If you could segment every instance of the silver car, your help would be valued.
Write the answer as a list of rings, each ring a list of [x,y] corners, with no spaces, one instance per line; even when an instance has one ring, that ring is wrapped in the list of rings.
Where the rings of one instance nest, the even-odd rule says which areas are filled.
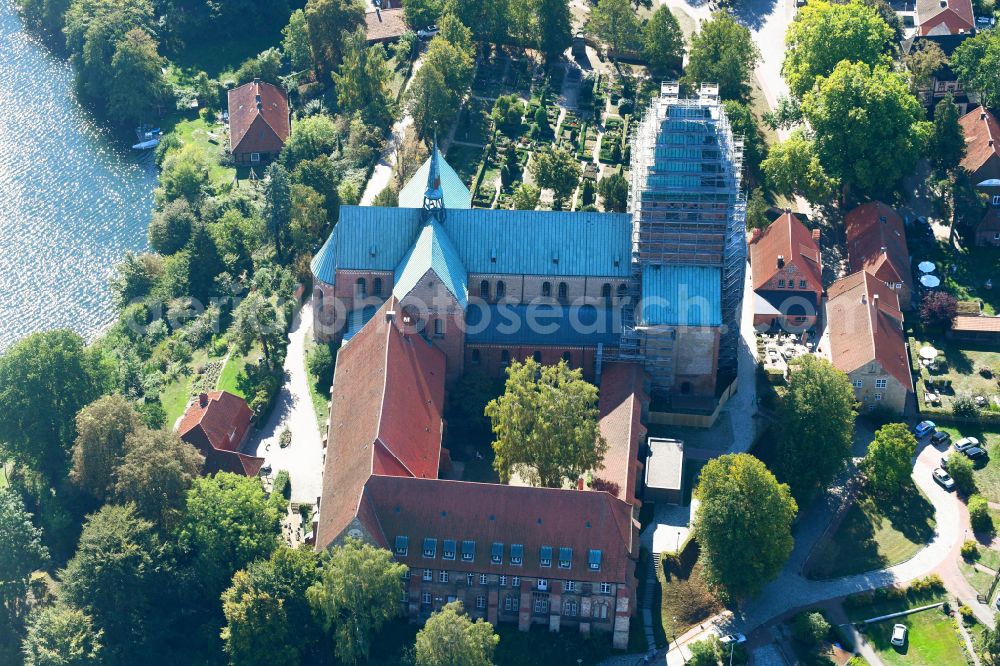
[[[943,488],[948,491],[954,490],[955,486],[955,482],[945,470],[939,467],[933,470],[932,474],[935,481]]]

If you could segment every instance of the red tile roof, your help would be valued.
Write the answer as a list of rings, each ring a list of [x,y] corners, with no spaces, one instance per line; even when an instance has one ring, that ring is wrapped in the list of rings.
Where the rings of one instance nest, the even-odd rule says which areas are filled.
[[[794,265],[802,276],[808,280],[809,287],[818,292],[822,292],[822,269],[820,249],[812,234],[795,214],[785,213],[773,222],[750,245],[752,278],[755,290],[764,289],[769,281],[782,269],[778,267],[778,258],[783,256],[784,266]]]
[[[419,336],[405,333],[393,322],[387,321],[387,311],[399,311],[398,302],[392,297],[338,354],[331,400],[331,419],[325,465],[323,494],[316,542],[323,547],[336,539],[357,513],[363,485],[372,474],[436,478],[441,451],[444,397],[445,355]]]
[[[966,114],[959,120],[966,142],[966,153],[961,163],[962,167],[971,174],[975,174],[992,158],[996,158],[1000,153],[1000,124],[992,113],[983,106]]]
[[[833,364],[846,373],[850,373],[873,361],[877,361],[883,369],[911,391],[912,385],[902,324],[903,320],[896,292],[868,271],[859,271],[834,282],[828,290],[827,317],[830,334],[830,350]]]
[[[544,488],[401,477],[371,476],[365,487],[365,499],[379,524],[368,529],[382,536],[391,549],[397,536],[408,536],[408,555],[399,559],[413,568],[442,568],[442,539],[456,540],[459,553],[454,561],[448,560],[447,568],[458,571],[499,573],[529,577],[562,578],[595,582],[624,582],[631,574],[630,555],[636,556],[638,547],[629,504],[605,492]],[[541,546],[553,547],[553,560],[558,559],[559,548],[572,548],[572,567],[560,570],[556,561],[549,567],[540,567],[539,555]],[[460,554],[463,540],[476,541],[474,562],[463,562]],[[432,559],[423,557],[422,546],[424,538],[437,539],[437,556]],[[513,543],[524,545],[523,564],[510,564],[510,547]],[[503,563],[494,566],[490,560],[492,543],[504,543]],[[588,550],[602,551],[601,569],[597,571],[589,570]]]
[[[222,390],[201,395],[191,403],[182,418],[178,427],[178,433],[181,438],[199,448],[206,458],[205,471],[209,473],[222,470],[245,474],[249,476],[257,475],[264,459],[240,453],[239,449],[248,431],[253,413],[244,399]]]
[[[849,265],[852,272],[865,270],[887,283],[900,282],[906,285],[907,289],[912,290],[913,282],[903,220],[890,206],[878,201],[874,201],[862,205],[849,212],[845,219]]]
[[[228,105],[230,128],[230,142],[231,152],[278,152],[290,134],[290,120],[288,103],[284,92],[274,84],[255,80],[228,91]]]
[[[962,32],[970,32],[974,27],[974,13],[972,0],[918,0],[916,10],[920,35],[943,34],[940,29],[934,30],[942,25],[945,29],[945,34],[958,34]]]
[[[602,372],[599,397],[600,431],[609,445],[603,461],[603,468],[594,472],[595,489],[606,490],[620,499],[636,505],[636,482],[641,464],[638,459],[638,450],[648,432],[641,422],[644,403],[649,404],[643,387],[644,374],[640,365],[635,363],[608,363]]]
[[[994,316],[968,316],[960,315],[955,317],[952,323],[952,330],[960,332],[993,332],[1000,333],[1000,317]]]

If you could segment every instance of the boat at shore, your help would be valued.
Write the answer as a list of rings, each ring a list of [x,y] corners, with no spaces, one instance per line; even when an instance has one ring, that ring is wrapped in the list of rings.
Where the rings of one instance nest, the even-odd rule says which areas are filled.
[[[159,144],[163,133],[160,128],[150,128],[146,126],[141,126],[136,130],[136,134],[139,141],[131,147],[136,150],[145,150],[153,148]]]

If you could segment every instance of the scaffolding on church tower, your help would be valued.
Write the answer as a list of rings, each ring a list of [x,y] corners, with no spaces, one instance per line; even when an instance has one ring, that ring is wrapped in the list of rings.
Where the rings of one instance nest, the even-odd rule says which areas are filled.
[[[633,305],[641,298],[642,273],[645,266],[707,266],[721,269],[721,314],[723,326],[720,340],[719,369],[735,376],[746,257],[745,225],[746,199],[740,188],[743,159],[743,138],[734,137],[715,84],[702,84],[696,96],[682,99],[677,81],[662,82],[660,96],[654,100],[636,129],[632,142],[629,210],[633,218],[632,249],[633,280],[630,294]],[[633,307],[625,307],[620,355],[624,358],[643,359],[655,388],[666,389],[672,382],[672,338],[648,334]]]

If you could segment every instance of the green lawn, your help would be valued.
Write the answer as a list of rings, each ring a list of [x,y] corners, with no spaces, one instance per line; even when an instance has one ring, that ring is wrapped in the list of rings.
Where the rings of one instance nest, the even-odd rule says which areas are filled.
[[[934,608],[909,615],[863,626],[861,630],[886,666],[907,665],[939,666],[946,664],[966,664],[962,646],[962,641],[953,619],[938,608]],[[862,609],[856,609],[854,613],[860,612],[857,619],[895,612],[935,602],[941,598],[916,601],[902,600]],[[890,642],[892,628],[897,622],[909,627],[907,644],[901,648],[893,647]]]
[[[923,368],[917,389],[919,399],[923,397],[922,391],[924,381],[936,382],[951,381],[951,391],[943,392],[942,408],[950,410],[952,398],[958,395],[981,395],[989,398],[999,393],[996,378],[984,378],[979,373],[979,368],[986,367],[996,369],[1000,368],[1000,352],[993,346],[964,344],[960,346],[939,336],[932,338],[926,336],[910,337],[911,350],[916,353],[926,345],[931,345],[940,351],[948,365],[943,372],[932,372]]]
[[[876,501],[862,497],[850,508],[835,533],[816,547],[805,566],[805,574],[812,579],[829,579],[884,568],[906,561],[914,555],[934,536],[933,506],[914,486],[905,497],[892,502]]]
[[[218,77],[222,74],[235,71],[242,62],[273,46],[280,46],[281,38],[281,29],[287,24],[287,20],[259,27],[251,31],[244,31],[232,38],[218,36],[208,39],[186,43],[176,52],[168,50],[166,54],[173,63],[191,75],[203,70],[211,77]]]
[[[194,144],[202,151],[209,166],[209,174],[212,185],[216,187],[226,186],[232,182],[236,175],[236,168],[221,166],[220,161],[227,140],[224,127],[192,112],[177,112],[164,119],[160,125],[165,133],[173,132],[183,145]],[[209,137],[210,132],[216,138]]]
[[[969,583],[976,591],[976,592],[985,596],[989,593],[994,576],[976,568],[972,564],[960,559],[958,563],[960,571]]]
[[[312,402],[317,422],[321,435],[325,435],[326,424],[329,414],[329,385],[325,384],[327,387],[325,391],[319,387],[319,378],[308,371],[307,365],[307,381]],[[316,343],[311,337],[307,337],[306,342],[306,354],[307,358],[310,351],[316,347]]]
[[[943,288],[960,300],[982,300],[985,313],[993,315],[1000,311],[1000,288],[988,290],[982,287],[987,279],[996,277],[996,268],[1000,263],[1000,248],[972,247],[965,249],[956,249],[946,242],[936,239],[910,237],[908,241],[910,253],[917,261],[930,260],[938,265],[937,275],[943,278]]]
[[[222,370],[217,386],[217,390],[230,392],[238,396],[247,398],[238,386],[238,376],[247,364],[256,362],[257,357],[262,354],[262,348],[256,343],[245,355],[241,355],[235,352],[231,354]]]
[[[1000,503],[1000,433],[993,431],[985,431],[977,427],[964,423],[961,427],[942,425],[937,429],[947,432],[952,435],[953,442],[962,437],[973,436],[986,445],[989,457],[985,465],[976,465],[974,469],[974,477],[979,491],[991,501]],[[1000,529],[1000,522],[995,523]]]

